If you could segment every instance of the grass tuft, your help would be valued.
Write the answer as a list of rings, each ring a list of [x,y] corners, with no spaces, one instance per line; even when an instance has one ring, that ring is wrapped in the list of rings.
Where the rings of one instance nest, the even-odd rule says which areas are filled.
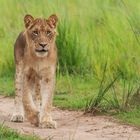
[[[34,135],[31,136],[29,136],[23,135],[18,133],[14,130],[4,126],[3,124],[0,124],[0,140],[39,140],[40,138],[36,136],[32,136]]]

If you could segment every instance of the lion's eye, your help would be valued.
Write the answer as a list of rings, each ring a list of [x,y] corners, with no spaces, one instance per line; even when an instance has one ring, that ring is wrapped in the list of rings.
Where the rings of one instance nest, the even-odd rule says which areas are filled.
[[[48,36],[52,35],[51,34],[51,31],[47,31],[46,34]]]
[[[38,35],[38,31],[33,31],[33,34],[37,36]]]

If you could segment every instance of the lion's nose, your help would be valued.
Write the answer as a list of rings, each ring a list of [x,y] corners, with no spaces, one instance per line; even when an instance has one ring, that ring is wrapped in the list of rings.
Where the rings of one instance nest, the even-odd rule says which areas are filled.
[[[40,46],[44,48],[47,44],[43,43],[39,43]]]

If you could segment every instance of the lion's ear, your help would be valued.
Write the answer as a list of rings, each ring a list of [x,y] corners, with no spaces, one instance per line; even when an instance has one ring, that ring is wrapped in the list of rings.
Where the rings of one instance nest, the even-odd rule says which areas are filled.
[[[56,28],[57,23],[58,21],[58,17],[54,14],[50,16],[47,21],[49,26],[52,28]]]
[[[26,28],[29,26],[34,19],[31,15],[25,15],[24,19],[24,23]]]

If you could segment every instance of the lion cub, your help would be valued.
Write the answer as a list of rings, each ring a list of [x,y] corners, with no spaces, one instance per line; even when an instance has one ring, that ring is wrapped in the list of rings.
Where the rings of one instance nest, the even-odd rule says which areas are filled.
[[[14,51],[14,55],[16,67],[15,84],[15,90],[16,94],[15,99],[15,111],[11,117],[11,121],[16,122],[24,122],[24,116],[33,124],[40,127],[45,128],[56,128],[56,122],[52,120],[51,113],[52,102],[54,89],[55,85],[55,76],[57,56],[57,49],[55,43],[57,33],[56,32],[56,27],[58,20],[57,15],[52,15],[47,19],[38,18],[34,19],[31,15],[26,15],[24,18],[25,27],[25,31],[20,33],[15,43]]]

